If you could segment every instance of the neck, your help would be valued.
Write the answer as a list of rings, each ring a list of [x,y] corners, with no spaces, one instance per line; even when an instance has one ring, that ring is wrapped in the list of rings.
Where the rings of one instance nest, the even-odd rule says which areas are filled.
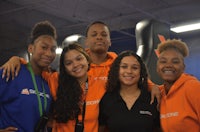
[[[131,86],[127,87],[124,87],[120,89],[120,94],[123,95],[128,95],[132,96],[136,95],[137,96],[139,92],[140,94],[140,89],[138,87],[134,86],[130,87]]]
[[[41,75],[42,73],[42,68],[37,65],[32,61],[30,61],[30,64],[34,74],[37,75]]]
[[[80,85],[84,84],[87,80],[88,79],[87,75],[83,77],[78,79]]]
[[[107,59],[107,52],[100,54],[91,52],[90,55],[92,62],[92,63],[96,64],[100,64],[106,61]]]
[[[164,82],[164,86],[166,94],[168,93],[170,89],[173,84],[174,83]]]

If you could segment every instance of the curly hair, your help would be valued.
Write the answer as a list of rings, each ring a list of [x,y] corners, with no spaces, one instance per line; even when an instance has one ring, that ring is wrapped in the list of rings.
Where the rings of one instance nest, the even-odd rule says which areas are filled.
[[[74,76],[69,75],[65,68],[64,61],[65,54],[71,50],[76,50],[81,53],[85,56],[89,63],[91,62],[89,57],[88,55],[82,47],[76,43],[68,45],[64,48],[60,57],[59,76],[57,95],[57,98],[55,102],[54,103],[54,118],[55,118],[57,122],[64,123],[65,123],[69,120],[77,119],[76,118],[79,113],[80,115],[81,110],[80,105],[81,107],[82,100],[82,96],[83,92],[81,87],[77,79],[78,78],[72,77]]]
[[[36,23],[32,29],[29,40],[29,43],[34,43],[34,42],[39,36],[44,35],[48,35],[52,36],[54,39],[57,39],[57,35],[55,27],[48,21],[43,21]]]
[[[140,57],[135,53],[132,51],[129,50],[121,52],[117,58],[115,60],[111,66],[108,77],[108,80],[106,84],[106,88],[108,92],[115,92],[120,90],[120,85],[119,74],[120,64],[122,59],[127,56],[132,56],[136,58],[140,65],[141,69],[140,74],[140,78],[138,83],[138,87],[141,89],[144,89],[146,91],[148,88],[147,82],[148,78],[148,73],[146,67],[141,58],[142,57]]]
[[[181,40],[173,39],[171,40],[169,39],[159,44],[157,49],[159,53],[161,53],[166,50],[169,49],[174,49],[180,53],[181,53],[183,57],[185,57],[189,55],[189,50],[186,43],[182,42]]]

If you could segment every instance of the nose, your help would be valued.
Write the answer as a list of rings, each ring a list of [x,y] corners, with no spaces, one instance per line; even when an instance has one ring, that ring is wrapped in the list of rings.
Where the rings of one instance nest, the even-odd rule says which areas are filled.
[[[102,35],[101,34],[97,34],[97,39],[102,39]]]
[[[79,62],[77,61],[73,61],[73,67],[77,67],[79,64]]]
[[[127,73],[131,73],[132,72],[132,68],[130,67],[129,66],[126,70]]]
[[[167,62],[165,66],[168,67],[172,67],[174,65],[172,63],[168,62]]]
[[[53,57],[54,58],[56,54],[54,51],[53,53],[51,49],[47,49],[45,54],[49,57]]]

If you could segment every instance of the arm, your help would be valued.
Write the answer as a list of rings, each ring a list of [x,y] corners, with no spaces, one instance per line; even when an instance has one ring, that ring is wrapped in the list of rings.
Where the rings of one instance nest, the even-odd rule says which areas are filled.
[[[157,108],[159,111],[161,97],[161,93],[159,88],[158,85],[154,85],[152,88],[151,93],[151,100],[150,104],[152,104],[153,103],[155,98],[157,99]]]
[[[24,59],[17,56],[14,56],[10,58],[5,64],[0,67],[0,69],[3,69],[2,79],[3,78],[6,76],[6,80],[8,81],[11,75],[13,80],[15,76],[17,76],[20,69],[20,61],[22,64],[26,64],[27,63]]]
[[[149,78],[148,80],[148,87],[149,89],[147,90],[151,91],[151,100],[150,104],[152,104],[153,103],[155,98],[157,99],[157,104],[158,102],[157,108],[159,108],[160,101],[161,97],[161,93],[159,88],[158,85],[154,84]]]

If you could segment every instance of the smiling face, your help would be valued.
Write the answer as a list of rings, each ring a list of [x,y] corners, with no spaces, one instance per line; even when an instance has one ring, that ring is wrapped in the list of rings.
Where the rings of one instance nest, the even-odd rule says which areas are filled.
[[[49,66],[52,63],[56,56],[56,52],[55,51],[57,46],[57,42],[56,41],[52,36],[46,35],[42,35],[38,37],[34,42],[34,43],[29,45],[28,49],[29,53],[31,53],[32,54],[31,59],[32,65],[34,65],[41,68],[45,68]]]
[[[173,83],[179,78],[184,71],[185,66],[184,63],[182,54],[177,51],[173,49],[169,49],[164,51],[160,54],[157,64],[157,71],[160,76],[164,81],[165,82],[172,84]]]
[[[108,51],[109,46],[111,46],[111,43],[109,30],[107,26],[99,23],[97,23],[93,25],[88,29],[86,41],[86,46],[92,51],[90,52],[100,53],[104,53]]]
[[[85,80],[83,79],[87,78],[87,74],[88,68],[89,63],[84,55],[78,51],[74,49],[73,50],[69,50],[69,51],[65,53],[64,60],[64,65],[67,73],[81,81],[81,80]]]
[[[133,56],[127,56],[125,57],[121,60],[119,72],[119,79],[121,83],[122,88],[124,86],[133,86],[133,85],[137,86],[140,78],[140,74],[141,68],[140,64],[137,59]]]

